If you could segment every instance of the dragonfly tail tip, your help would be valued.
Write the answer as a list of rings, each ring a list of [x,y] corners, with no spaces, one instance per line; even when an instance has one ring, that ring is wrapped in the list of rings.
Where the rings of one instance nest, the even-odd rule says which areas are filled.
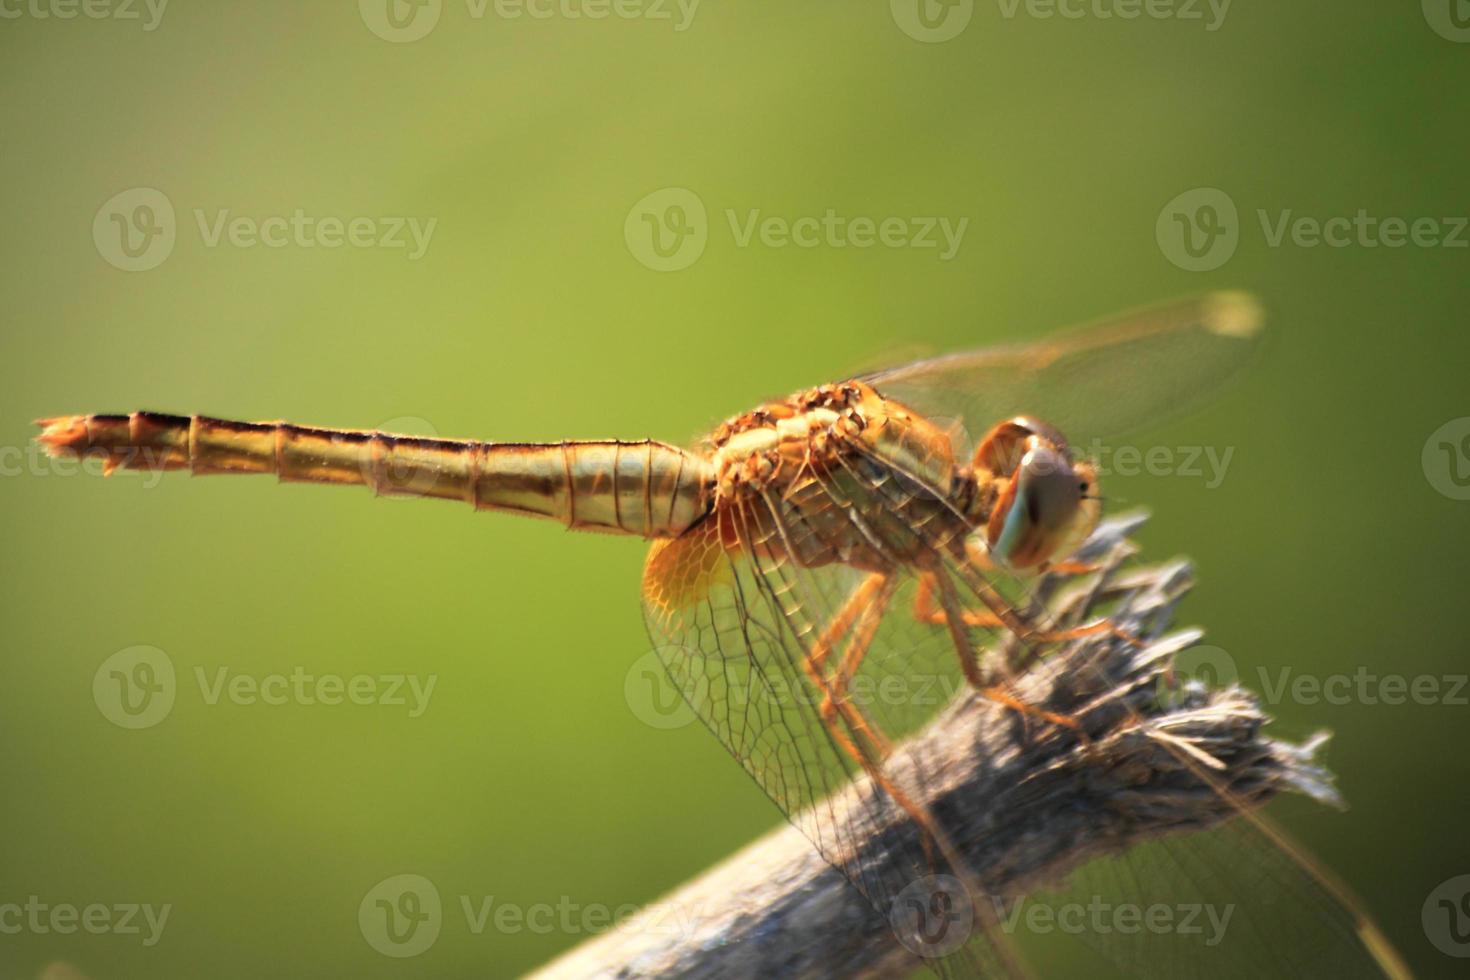
[[[84,416],[71,415],[36,419],[34,423],[43,430],[34,438],[51,456],[58,456],[69,453],[75,453],[84,445],[87,438],[87,429]]]

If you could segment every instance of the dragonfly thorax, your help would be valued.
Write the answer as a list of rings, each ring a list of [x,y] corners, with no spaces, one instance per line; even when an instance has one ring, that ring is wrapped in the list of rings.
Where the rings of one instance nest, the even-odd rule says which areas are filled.
[[[956,450],[958,429],[947,429],[859,381],[810,389],[732,419],[717,431],[711,458],[716,507],[756,507],[755,527],[770,522],[771,542],[804,563],[816,565],[837,561],[874,569],[914,560],[923,552],[947,549],[960,542],[969,560],[1019,573],[1041,571],[1067,556],[1095,525],[1098,512],[1094,473],[1090,465],[1074,461],[1064,437],[1050,425],[1023,415],[993,426],[965,464]],[[870,516],[887,512],[892,520]]]
[[[718,429],[710,440],[715,509],[738,514],[751,533],[772,549],[790,553],[807,566],[841,562],[867,568],[883,568],[912,559],[926,545],[905,526],[906,522],[931,528],[936,521],[946,524],[950,540],[961,540],[976,523],[950,499],[957,493],[969,503],[986,497],[957,465],[951,434],[862,382],[849,382],[809,389],[731,419]],[[905,513],[889,527],[871,526],[879,515],[892,504]],[[901,484],[907,488],[897,503],[884,499]]]
[[[785,489],[802,477],[809,477],[835,463],[834,455],[862,432],[867,423],[863,410],[863,385],[824,385],[760,407],[726,421],[711,435],[711,460],[715,476],[716,500],[737,501],[778,488]]]

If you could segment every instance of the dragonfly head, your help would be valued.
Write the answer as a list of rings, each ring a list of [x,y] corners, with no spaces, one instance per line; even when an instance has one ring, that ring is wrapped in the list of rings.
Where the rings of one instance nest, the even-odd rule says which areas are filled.
[[[1065,437],[1044,422],[1028,417],[1016,417],[993,428],[975,453],[975,470],[988,472],[999,488],[987,520],[974,532],[970,544],[992,563],[1014,571],[1030,570],[1043,571],[1050,562],[1066,558],[1089,536],[1101,516],[1096,471],[1091,462],[1074,461]]]

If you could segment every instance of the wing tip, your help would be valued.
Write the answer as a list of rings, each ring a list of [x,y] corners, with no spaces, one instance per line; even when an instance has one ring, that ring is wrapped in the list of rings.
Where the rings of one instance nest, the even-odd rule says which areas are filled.
[[[1360,918],[1355,927],[1360,939],[1387,980],[1413,980],[1413,975],[1399,952],[1375,924],[1369,920]]]
[[[1204,319],[1206,328],[1209,332],[1226,337],[1249,339],[1260,333],[1264,325],[1265,316],[1262,304],[1253,294],[1244,291],[1230,290],[1211,293],[1205,297]]]

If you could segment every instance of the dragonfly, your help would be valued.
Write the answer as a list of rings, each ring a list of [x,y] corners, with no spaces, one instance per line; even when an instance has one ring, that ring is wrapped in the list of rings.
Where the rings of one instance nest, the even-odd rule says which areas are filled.
[[[458,440],[143,411],[41,418],[38,440],[53,455],[100,456],[105,469],[178,469],[197,474],[275,474],[278,480],[365,485],[378,494],[459,500],[476,508],[547,518],[572,529],[642,537],[651,541],[641,580],[645,623],[670,680],[696,714],[788,817],[879,911],[886,914],[911,879],[877,874],[860,862],[859,827],[903,825],[911,872],[965,871],[936,816],[891,776],[893,755],[943,707],[947,699],[862,696],[891,679],[933,679],[948,698],[983,697],[1045,729],[1066,733],[1077,723],[1023,700],[1005,675],[985,666],[980,653],[987,638],[1007,636],[1035,654],[1074,638],[1116,628],[1106,619],[1057,629],[1028,606],[1029,586],[1045,573],[1086,574],[1073,557],[1102,515],[1098,465],[1073,449],[1195,406],[1255,358],[1262,333],[1261,305],[1247,293],[1215,292],[1137,310],[1034,341],[927,358],[799,391],[728,419],[691,448],[647,439],[523,443]],[[1338,976],[1408,975],[1365,911],[1287,840],[1253,814],[1240,822],[1226,853],[1200,858],[1212,879],[1249,879],[1243,888],[1276,887],[1289,897],[1270,916],[1290,925],[1290,940]],[[964,950],[928,963],[944,976],[1015,975],[1024,970],[1005,939],[987,927]],[[1239,975],[1232,963],[1209,952],[1159,967],[1159,976]],[[831,802],[858,776],[875,786],[860,815]],[[1129,968],[1149,969],[1147,955]]]

